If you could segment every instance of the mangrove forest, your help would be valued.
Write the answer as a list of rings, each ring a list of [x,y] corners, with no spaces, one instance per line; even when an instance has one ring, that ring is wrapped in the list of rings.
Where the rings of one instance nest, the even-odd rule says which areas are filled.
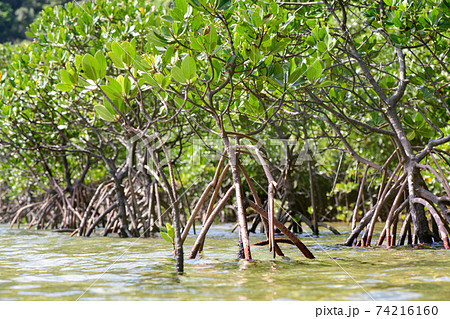
[[[177,273],[183,273],[186,259],[199,259],[208,243],[208,232],[224,223],[232,223],[237,236],[234,248],[237,259],[250,260],[256,246],[264,246],[271,259],[281,259],[288,248],[290,258],[315,259],[316,250],[305,243],[305,232],[319,241],[324,231],[338,237],[341,247],[389,247],[450,249],[450,70],[450,3],[442,0],[322,0],[318,1],[228,0],[147,1],[143,0],[98,0],[94,1],[49,1],[25,32],[24,41],[0,44],[0,221],[13,229],[52,230],[70,238],[82,237],[163,238]],[[335,226],[337,221],[345,222],[346,236]],[[15,2],[1,1],[0,12],[9,7]],[[292,255],[292,244],[299,256]]]

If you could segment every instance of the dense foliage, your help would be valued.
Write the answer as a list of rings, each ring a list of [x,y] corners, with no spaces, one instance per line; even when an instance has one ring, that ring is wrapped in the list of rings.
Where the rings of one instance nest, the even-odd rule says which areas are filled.
[[[102,0],[44,10],[42,17],[29,28],[34,43],[2,47],[2,118],[3,178],[13,195],[21,201],[11,212],[15,222],[25,217],[30,226],[65,228],[87,236],[101,224],[105,234],[116,231],[122,236],[148,236],[150,231],[164,229],[164,238],[173,243],[178,257],[178,270],[182,270],[182,244],[194,220],[202,213],[203,227],[191,252],[192,259],[201,249],[211,223],[228,206],[239,222],[241,258],[251,259],[246,213],[252,211],[256,214],[251,231],[261,222],[272,254],[283,255],[273,231],[277,228],[310,259],[312,255],[284,224],[296,232],[303,220],[316,234],[323,219],[340,217],[351,219],[353,232],[345,244],[370,245],[375,223],[381,218],[387,222],[377,244],[395,245],[398,222],[402,222],[398,244],[443,242],[448,249],[450,188],[447,176],[449,165],[449,77],[448,64],[450,9],[446,1],[417,1],[295,2],[203,0],[177,1],[166,9],[138,0]],[[171,213],[170,224],[164,228],[165,210]],[[226,206],[233,197],[234,205]]]

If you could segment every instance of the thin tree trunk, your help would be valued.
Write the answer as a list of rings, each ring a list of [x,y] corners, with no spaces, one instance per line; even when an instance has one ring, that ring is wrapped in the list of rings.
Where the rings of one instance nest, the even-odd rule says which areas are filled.
[[[316,209],[314,193],[314,180],[312,166],[312,162],[308,160],[309,183],[310,181],[310,196],[312,212],[313,226],[313,233],[315,236],[319,236],[318,223],[318,219]]]
[[[238,156],[236,147],[232,147],[227,136],[223,134],[222,139],[229,157],[229,162],[232,174],[233,184],[236,196],[237,214],[239,226],[239,230],[241,235],[243,246],[245,260],[251,260],[251,256],[249,239],[248,235],[247,222],[245,216],[245,212],[243,204],[242,185],[239,172],[237,155]]]

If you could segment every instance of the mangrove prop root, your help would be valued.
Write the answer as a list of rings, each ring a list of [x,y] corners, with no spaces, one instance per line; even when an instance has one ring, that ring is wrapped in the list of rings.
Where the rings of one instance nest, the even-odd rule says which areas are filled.
[[[229,164],[224,167],[224,168],[218,179],[215,177],[213,181],[215,189],[214,190],[209,203],[206,213],[204,217],[204,221],[206,221],[213,210],[215,204],[223,181],[230,167],[230,165]],[[204,245],[204,241],[203,241],[200,246],[200,253],[202,250]]]
[[[99,222],[108,214],[117,207],[118,207],[118,202],[115,202],[101,213],[99,217],[95,219],[93,223],[92,223],[87,231],[86,230],[85,237],[89,237]]]
[[[181,237],[181,241],[183,244],[185,240],[189,232],[189,231],[193,224],[196,217],[207,197],[209,193],[213,187],[213,183],[211,182],[206,188],[201,196],[194,209],[188,221],[184,230]]]
[[[385,183],[384,190],[381,186],[380,189],[378,198],[378,202],[385,202],[386,194],[387,196],[388,191],[395,190],[398,186],[399,183],[403,181],[404,175],[397,179],[391,187],[391,185],[397,173],[400,169],[401,165],[399,164],[398,164],[394,172],[390,177],[386,184]],[[366,243],[367,246],[370,246],[371,240],[373,235],[375,224],[383,206],[384,205],[379,205],[375,211],[371,221],[369,225],[369,229],[367,234]],[[384,178],[385,178],[387,174],[385,170]]]
[[[243,174],[248,186],[250,187],[251,192],[254,199],[255,203],[261,207],[263,206],[255,188],[247,172],[243,166],[240,163],[238,164],[239,168]],[[266,236],[269,240],[270,236],[269,235],[269,226],[268,221],[262,218],[261,217],[261,221],[265,231]],[[278,243],[274,242],[274,250],[277,255],[282,257],[285,255],[284,254],[281,249],[277,244]],[[257,216],[261,216],[258,213]],[[248,203],[245,204],[248,205]]]
[[[437,225],[444,245],[445,249],[450,249],[450,247],[448,235],[444,226],[438,214],[435,209],[430,203],[425,200],[421,198],[415,198],[411,201],[416,204],[420,204],[424,206],[429,210]]]
[[[295,245],[292,241],[291,239],[287,238],[276,238],[274,239],[275,243],[284,243],[288,244]],[[269,240],[263,240],[265,241],[260,241],[252,244],[252,245],[259,246],[264,246],[269,244]]]
[[[336,229],[330,225],[322,222],[318,222],[318,226],[326,228],[332,232],[333,234],[337,235],[341,235],[341,233]]]
[[[354,230],[356,226],[356,219],[359,206],[360,203],[363,195],[365,182],[367,177],[367,174],[369,167],[367,164],[366,166],[360,186],[357,198],[352,216],[352,230]]]
[[[188,258],[190,259],[194,259],[197,255],[201,245],[209,229],[214,221],[214,220],[217,215],[222,209],[231,196],[233,192],[235,187],[233,186],[228,189],[228,190],[221,200],[219,202],[216,207],[210,215],[208,219],[205,223],[200,234],[199,234],[195,243]]]
[[[275,218],[274,219],[274,225],[293,242],[306,258],[312,259],[316,258],[314,256],[304,244],[291,232],[280,222]],[[249,200],[248,199],[248,204],[264,218],[267,220],[268,216],[267,212],[263,210],[260,206],[256,205],[253,201]]]

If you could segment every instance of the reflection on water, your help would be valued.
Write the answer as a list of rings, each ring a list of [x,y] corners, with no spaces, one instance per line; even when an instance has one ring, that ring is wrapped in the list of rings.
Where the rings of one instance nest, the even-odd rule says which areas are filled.
[[[213,227],[205,245],[205,250],[200,259],[185,261],[185,275],[177,276],[174,272],[174,262],[169,244],[160,239],[126,239],[95,237],[89,238],[69,238],[67,234],[39,231],[11,230],[5,225],[0,225],[0,300],[218,300],[450,300],[450,254],[441,248],[414,250],[406,248],[351,248],[338,245],[344,241],[348,229],[346,225],[337,226],[344,235],[336,236],[325,230],[318,239],[304,235],[300,237],[316,256],[316,260],[308,260],[293,246],[283,245],[282,249],[289,258],[272,258],[266,247],[252,247],[253,261],[237,261],[237,234],[229,233],[233,225],[221,225]],[[186,254],[196,238],[190,236],[185,246]],[[261,234],[251,234],[251,241],[255,242],[264,238]]]

